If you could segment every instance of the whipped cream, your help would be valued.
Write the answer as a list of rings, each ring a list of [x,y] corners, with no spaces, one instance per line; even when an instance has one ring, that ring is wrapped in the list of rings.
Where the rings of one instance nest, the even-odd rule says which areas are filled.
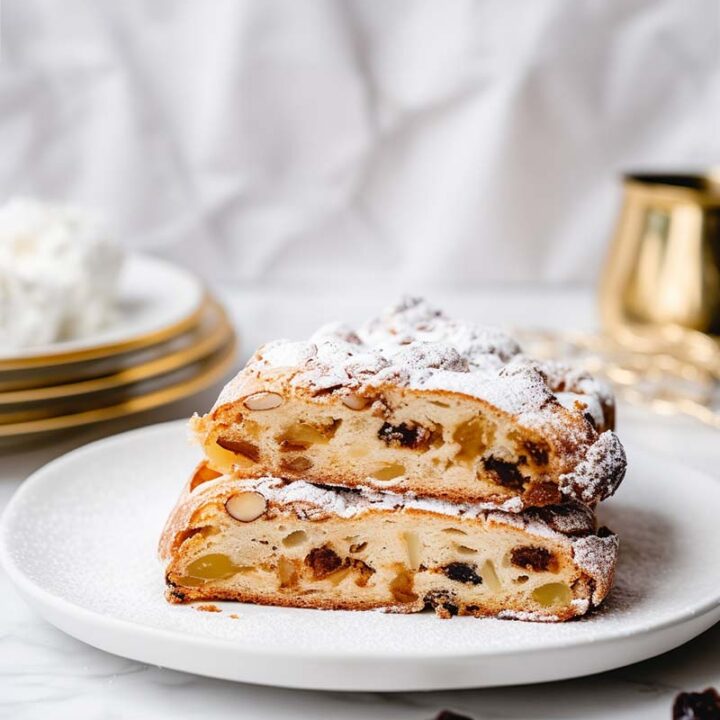
[[[0,352],[84,337],[106,326],[114,316],[119,273],[122,265],[122,251],[110,237],[105,224],[99,215],[81,208],[41,202],[33,199],[15,198],[0,207]]]

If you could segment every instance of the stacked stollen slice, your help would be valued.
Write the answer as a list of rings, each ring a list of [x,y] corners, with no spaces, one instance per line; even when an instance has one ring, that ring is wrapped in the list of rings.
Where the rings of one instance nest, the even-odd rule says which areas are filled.
[[[226,378],[234,358],[235,334],[221,305],[206,292],[201,282],[191,273],[168,262],[140,254],[127,256],[121,277],[114,317],[102,328],[91,335],[20,349],[0,348],[0,443],[4,445],[35,439],[42,435],[112,419],[163,406],[201,391]]]
[[[612,585],[619,541],[609,529],[597,527],[593,507],[615,491],[625,474],[625,452],[613,431],[614,403],[609,391],[590,377],[557,363],[537,362],[523,355],[515,342],[501,331],[451,319],[421,300],[409,298],[356,330],[340,325],[325,326],[306,342],[276,341],[263,346],[225,388],[210,413],[190,423],[206,457],[192,475],[166,525],[160,544],[169,601],[230,600],[301,607],[359,609],[381,608],[397,612],[415,612],[431,606],[442,618],[457,614],[548,621],[562,621],[585,613],[604,599]]]

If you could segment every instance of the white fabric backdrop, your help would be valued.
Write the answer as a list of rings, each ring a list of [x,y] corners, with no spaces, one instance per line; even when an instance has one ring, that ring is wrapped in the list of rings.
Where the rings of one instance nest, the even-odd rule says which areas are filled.
[[[496,281],[591,282],[596,275],[617,204],[617,173],[628,166],[703,166],[720,161],[718,118],[720,23],[717,0],[505,0],[477,2],[462,0],[146,0],[107,1],[3,0],[0,77],[0,198],[23,193],[101,206],[115,219],[120,236],[130,245],[177,258],[208,276],[269,285],[309,286],[326,280],[339,287],[354,283],[384,283],[385,288],[472,287]]]

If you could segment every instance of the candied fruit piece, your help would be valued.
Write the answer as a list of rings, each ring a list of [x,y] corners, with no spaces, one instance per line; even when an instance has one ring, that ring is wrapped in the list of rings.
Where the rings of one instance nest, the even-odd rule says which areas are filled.
[[[494,435],[494,427],[479,417],[474,417],[457,426],[453,434],[453,441],[458,444],[460,448],[456,456],[456,460],[462,463],[471,464],[476,458],[484,453],[492,442]]]
[[[260,458],[260,449],[255,445],[241,439],[235,439],[220,437],[218,437],[216,441],[217,445],[238,455],[246,457],[254,462],[258,462]]]
[[[351,561],[352,568],[356,571],[357,575],[354,583],[359,587],[365,587],[367,584],[370,578],[375,572],[374,568],[373,568],[366,563],[358,559],[355,559]]]
[[[532,598],[543,607],[560,607],[567,606],[572,599],[572,592],[568,586],[564,583],[555,582],[542,585],[533,590],[532,594]]]
[[[211,468],[206,464],[202,464],[197,469],[190,483],[190,491],[194,490],[197,486],[221,476],[221,473]]]
[[[318,580],[323,579],[340,568],[343,563],[341,559],[328,544],[318,548],[314,548],[309,552],[304,561],[305,565],[311,569],[314,579]]]
[[[296,586],[298,581],[298,573],[294,563],[284,556],[280,556],[278,561],[277,572],[280,588],[283,589],[290,588]]]
[[[236,565],[227,555],[219,553],[213,553],[202,556],[191,562],[186,569],[185,576],[180,579],[180,583],[186,585],[199,585],[210,581],[227,579],[241,572],[252,568]]]
[[[276,439],[280,446],[281,450],[285,451],[306,450],[314,444],[327,444],[334,436],[342,420],[331,420],[327,423],[323,424],[308,423],[303,421],[299,421],[290,426]]]
[[[245,467],[249,467],[254,464],[250,459],[242,455],[237,454],[220,446],[217,442],[211,441],[204,446],[204,451],[210,468],[224,474],[231,472],[234,466]]]
[[[404,466],[397,463],[385,463],[373,472],[371,473],[371,477],[381,481],[388,481],[403,476],[406,470]]]
[[[413,592],[414,580],[414,574],[406,568],[401,567],[394,578],[389,584],[389,589],[392,594],[395,601],[399,603],[410,603],[414,602],[418,599],[418,595]]]

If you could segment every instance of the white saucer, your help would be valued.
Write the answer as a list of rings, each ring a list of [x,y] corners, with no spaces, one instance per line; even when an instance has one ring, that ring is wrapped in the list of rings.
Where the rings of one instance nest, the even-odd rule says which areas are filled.
[[[39,359],[47,358],[49,362],[55,357],[70,353],[79,353],[101,348],[113,348],[164,333],[182,323],[200,310],[204,296],[204,290],[200,281],[191,273],[169,262],[141,254],[129,254],[121,271],[116,319],[104,329],[86,337],[45,345],[0,352],[0,362]]]
[[[199,453],[187,440],[185,425],[177,422],[146,428],[93,443],[47,465],[26,481],[7,507],[0,529],[0,558],[13,581],[38,612],[62,630],[98,648],[144,662],[215,677],[268,685],[335,690],[428,690],[530,683],[568,678],[611,669],[659,654],[687,641],[720,620],[720,563],[716,562],[720,535],[720,482],[629,447],[630,472],[617,497],[601,507],[601,519],[621,536],[621,557],[617,585],[603,609],[584,620],[555,625],[464,618],[441,621],[431,614],[397,615],[369,612],[321,611],[219,603],[223,613],[202,612],[190,606],[171,606],[163,598],[163,572],[155,557],[155,546],[165,519]]]

